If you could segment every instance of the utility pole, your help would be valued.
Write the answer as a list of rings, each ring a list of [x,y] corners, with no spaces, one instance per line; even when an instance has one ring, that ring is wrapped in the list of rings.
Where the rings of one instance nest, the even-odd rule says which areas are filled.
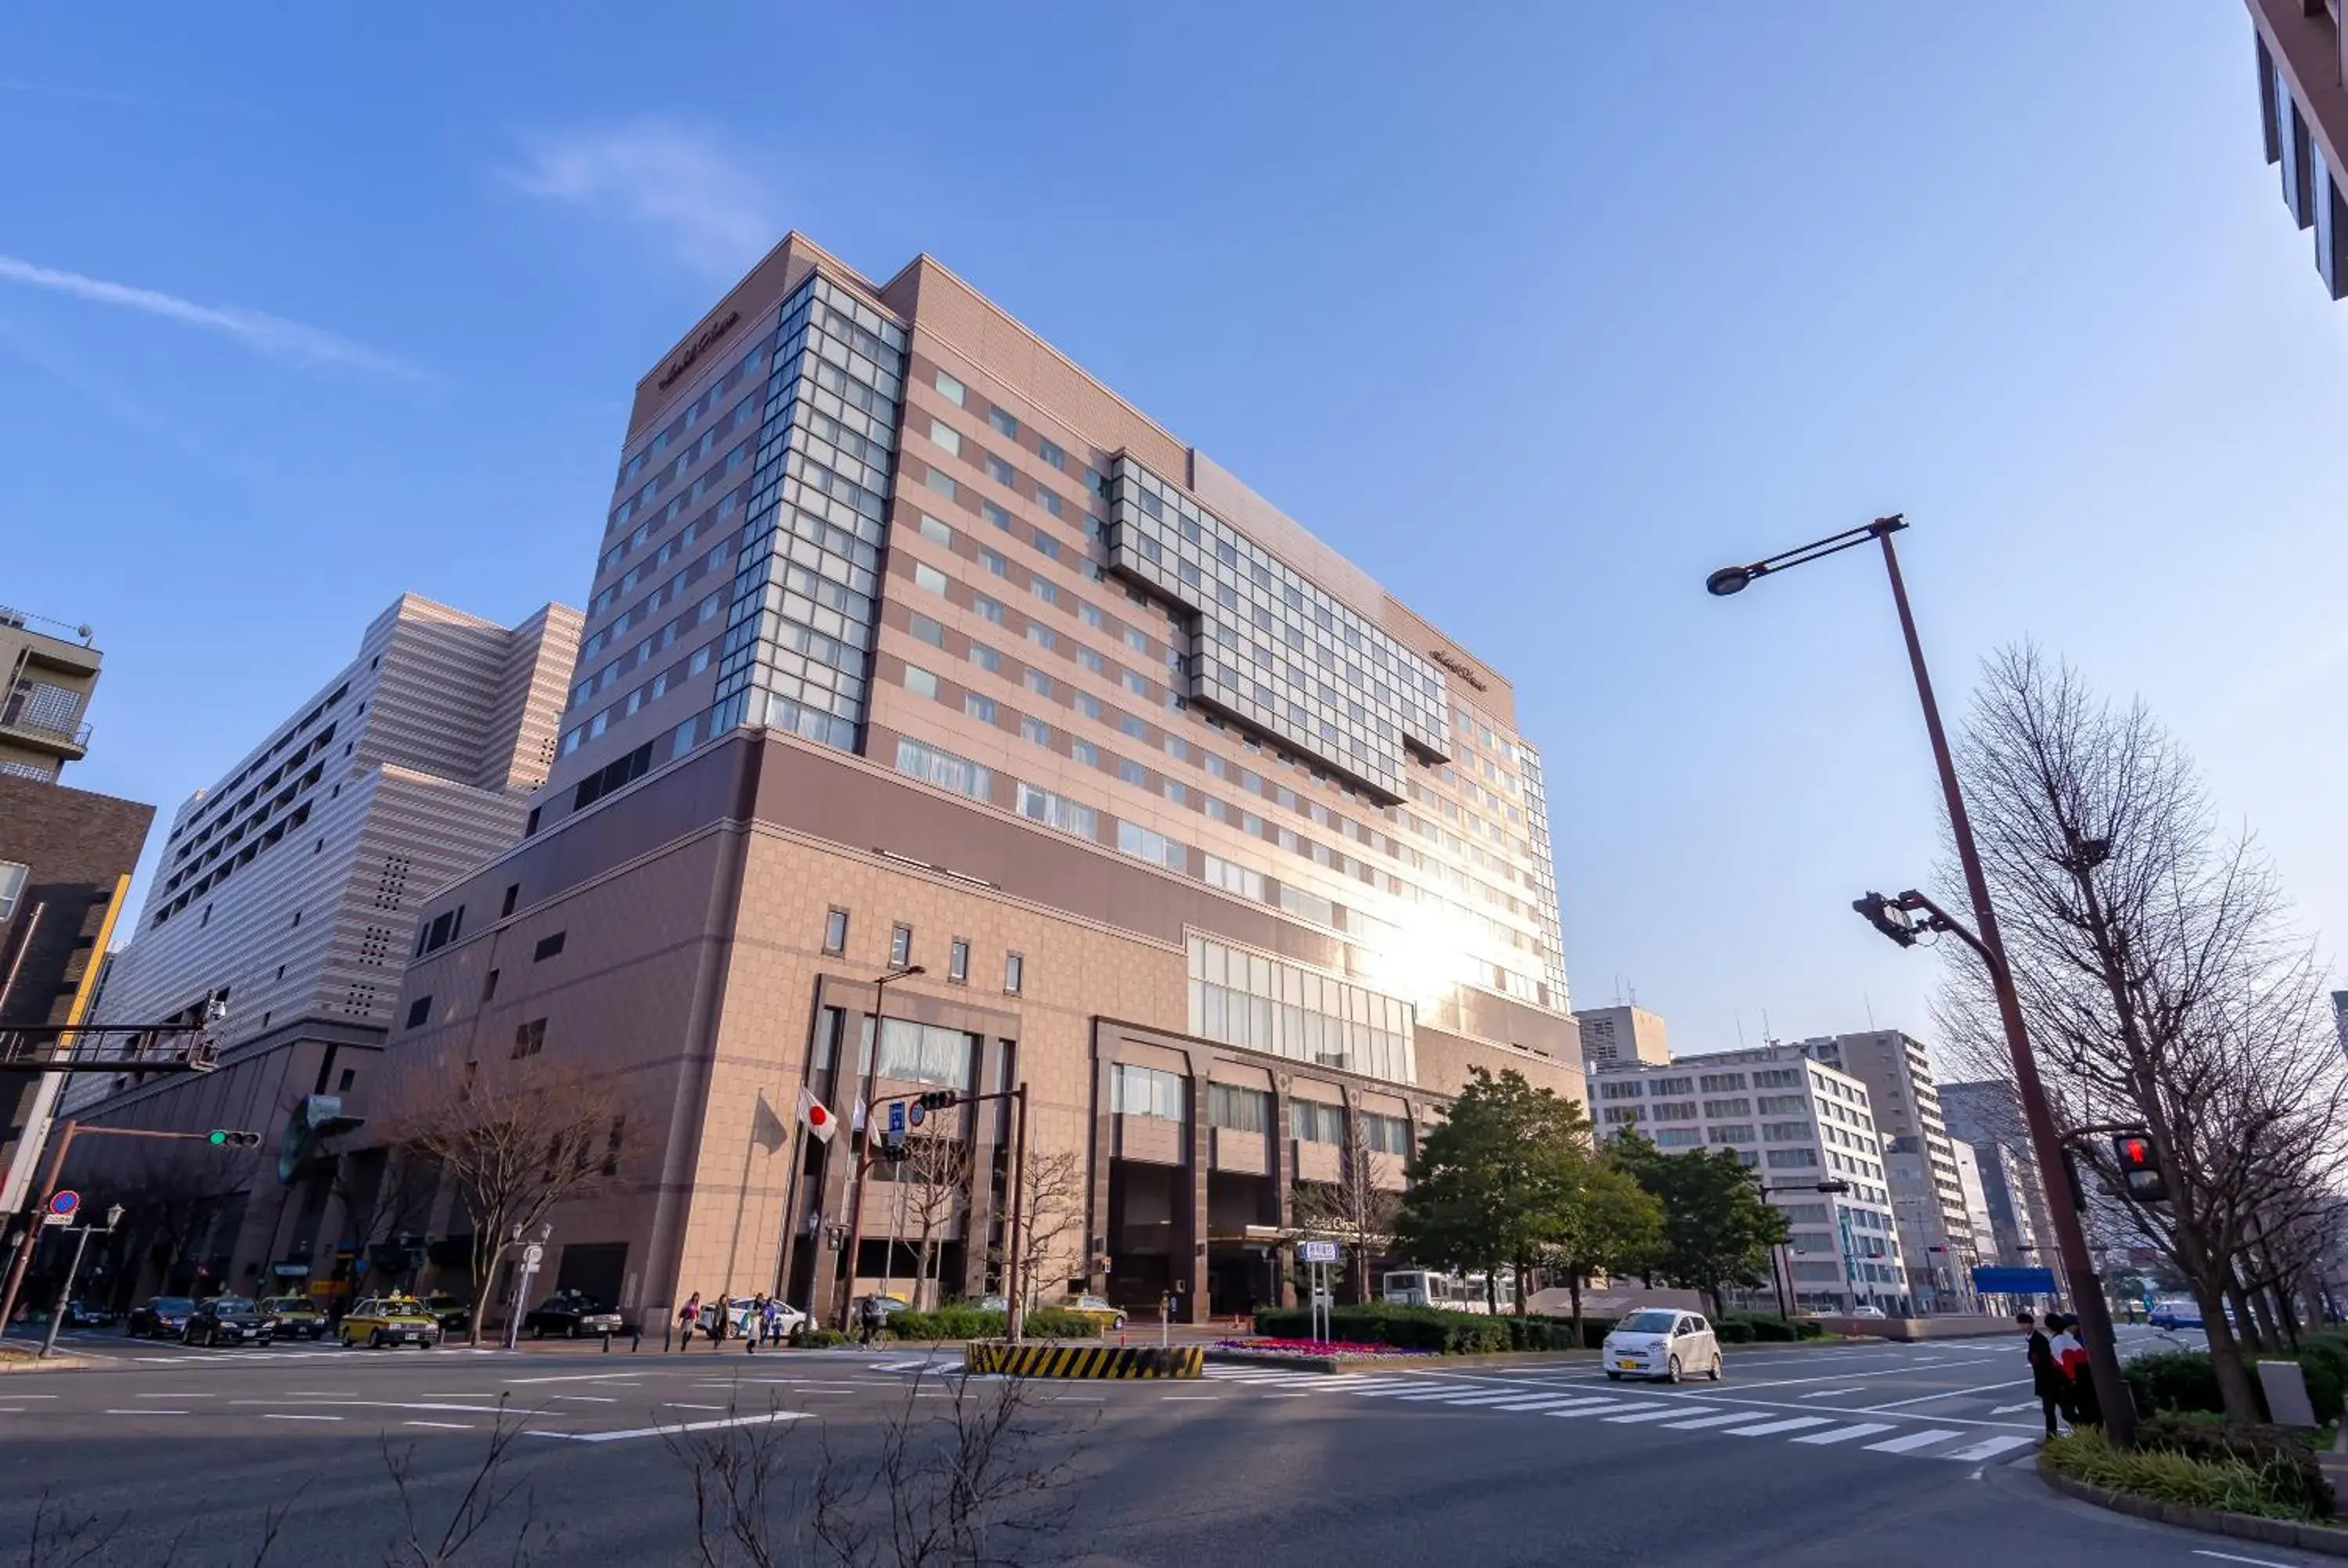
[[[53,1352],[71,1299],[74,1284],[84,1256],[87,1242],[92,1231],[101,1228],[86,1225],[77,1228],[75,1250],[57,1299],[38,1357],[47,1358]],[[102,1233],[109,1235],[115,1230],[125,1212],[121,1204],[114,1204],[108,1212]]]

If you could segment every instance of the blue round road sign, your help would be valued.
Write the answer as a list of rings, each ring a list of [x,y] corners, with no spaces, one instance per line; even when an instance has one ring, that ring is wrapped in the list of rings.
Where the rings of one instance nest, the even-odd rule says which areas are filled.
[[[69,1216],[77,1211],[80,1202],[80,1194],[72,1190],[59,1190],[52,1195],[48,1203],[48,1212],[59,1215]]]
[[[924,1106],[918,1100],[911,1105],[907,1112],[908,1118],[911,1125],[918,1127],[924,1122],[926,1113]]]

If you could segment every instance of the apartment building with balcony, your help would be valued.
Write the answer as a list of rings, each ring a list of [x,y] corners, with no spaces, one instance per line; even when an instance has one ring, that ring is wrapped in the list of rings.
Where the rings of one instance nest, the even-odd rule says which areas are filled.
[[[1755,1049],[1685,1056],[1664,1064],[1630,1060],[1593,1067],[1591,1082],[1601,1139],[1637,1132],[1667,1153],[1730,1150],[1752,1172],[1770,1204],[1787,1215],[1792,1233],[1787,1262],[1796,1303],[1802,1309],[1832,1313],[1870,1304],[1893,1316],[1905,1316],[1913,1303],[1869,1087],[1853,1076],[1812,1059],[1798,1046],[1781,1044]]]
[[[91,731],[85,716],[101,673],[102,653],[92,645],[89,627],[71,625],[0,606],[0,774],[44,782],[56,782],[65,765],[86,756]]]

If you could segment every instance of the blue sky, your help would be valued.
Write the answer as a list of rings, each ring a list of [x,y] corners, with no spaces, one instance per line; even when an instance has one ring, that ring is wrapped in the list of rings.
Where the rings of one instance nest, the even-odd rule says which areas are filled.
[[[0,44],[0,601],[96,628],[108,657],[93,753],[68,782],[170,805],[218,773],[348,656],[366,620],[405,589],[502,619],[583,596],[633,380],[786,228],[880,275],[925,249],[1333,542],[1518,682],[1522,729],[1547,752],[1570,972],[1584,1003],[1631,995],[1664,1013],[1683,1050],[1879,1024],[1924,1030],[1936,959],[1890,949],[1848,912],[1855,893],[1921,880],[1934,857],[1934,787],[1879,570],[1853,556],[1715,603],[1703,574],[1892,510],[1944,699],[1956,705],[1988,650],[2032,635],[2117,696],[2143,695],[2199,756],[2228,815],[2260,830],[2315,934],[2348,927],[2348,845],[2340,832],[2348,338],[2260,159],[2249,20],[2229,4],[2157,0],[2126,9],[2033,5],[1311,6],[514,5],[294,19],[149,5],[11,9]]]

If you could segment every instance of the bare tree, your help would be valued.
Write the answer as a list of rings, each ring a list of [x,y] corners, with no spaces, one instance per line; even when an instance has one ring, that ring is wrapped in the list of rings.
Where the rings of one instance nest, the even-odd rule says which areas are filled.
[[[915,1307],[933,1307],[938,1260],[946,1235],[955,1220],[967,1213],[973,1154],[970,1143],[953,1128],[934,1125],[951,1113],[936,1112],[930,1117],[933,1125],[907,1141],[905,1159],[896,1163],[892,1173],[911,1235],[917,1265],[911,1302]]]
[[[609,1190],[632,1148],[617,1092],[610,1081],[526,1059],[436,1081],[412,1071],[394,1089],[393,1140],[433,1162],[454,1185],[472,1223],[470,1342],[479,1345],[499,1258],[514,1230],[532,1231],[561,1203],[599,1196]]]
[[[2348,1163],[2339,1128],[2348,1103],[2348,1073],[2317,1009],[2322,971],[2293,931],[2273,872],[2247,834],[2223,833],[2191,761],[2139,704],[2119,709],[2091,693],[2075,673],[2023,645],[1993,657],[1977,693],[1961,756],[1969,804],[2034,1047],[2065,1131],[2121,1123],[2148,1130],[2171,1197],[2162,1205],[2119,1201],[2118,1212],[2192,1284],[2230,1419],[2255,1420],[2258,1409],[2236,1334],[2258,1335],[2252,1294],[2288,1274],[2271,1266],[2277,1238],[2295,1235],[2335,1205]],[[2007,1071],[1988,975],[1969,955],[1952,969],[1937,1012],[1952,1051],[1990,1077]],[[2116,1195],[2121,1183],[2107,1140],[2081,1136],[2072,1143],[2089,1175]]]
[[[1081,1237],[1088,1197],[1084,1163],[1074,1151],[1064,1150],[1028,1154],[1021,1184],[1023,1209],[1018,1247],[1014,1257],[997,1246],[990,1255],[999,1269],[1015,1270],[1021,1303],[1037,1305],[1039,1289],[1045,1279],[1066,1279],[1082,1271]]]
[[[1390,1250],[1395,1218],[1400,1205],[1400,1193],[1380,1185],[1377,1167],[1361,1113],[1347,1115],[1337,1180],[1333,1183],[1298,1182],[1292,1185],[1291,1204],[1294,1228],[1314,1238],[1338,1240],[1343,1249],[1352,1300],[1358,1304],[1372,1300],[1370,1272],[1372,1260]]]
[[[403,1236],[421,1236],[427,1228],[439,1181],[439,1169],[430,1157],[410,1147],[384,1145],[343,1154],[335,1160],[328,1187],[343,1214],[343,1233],[366,1259],[376,1245],[394,1243]]]

